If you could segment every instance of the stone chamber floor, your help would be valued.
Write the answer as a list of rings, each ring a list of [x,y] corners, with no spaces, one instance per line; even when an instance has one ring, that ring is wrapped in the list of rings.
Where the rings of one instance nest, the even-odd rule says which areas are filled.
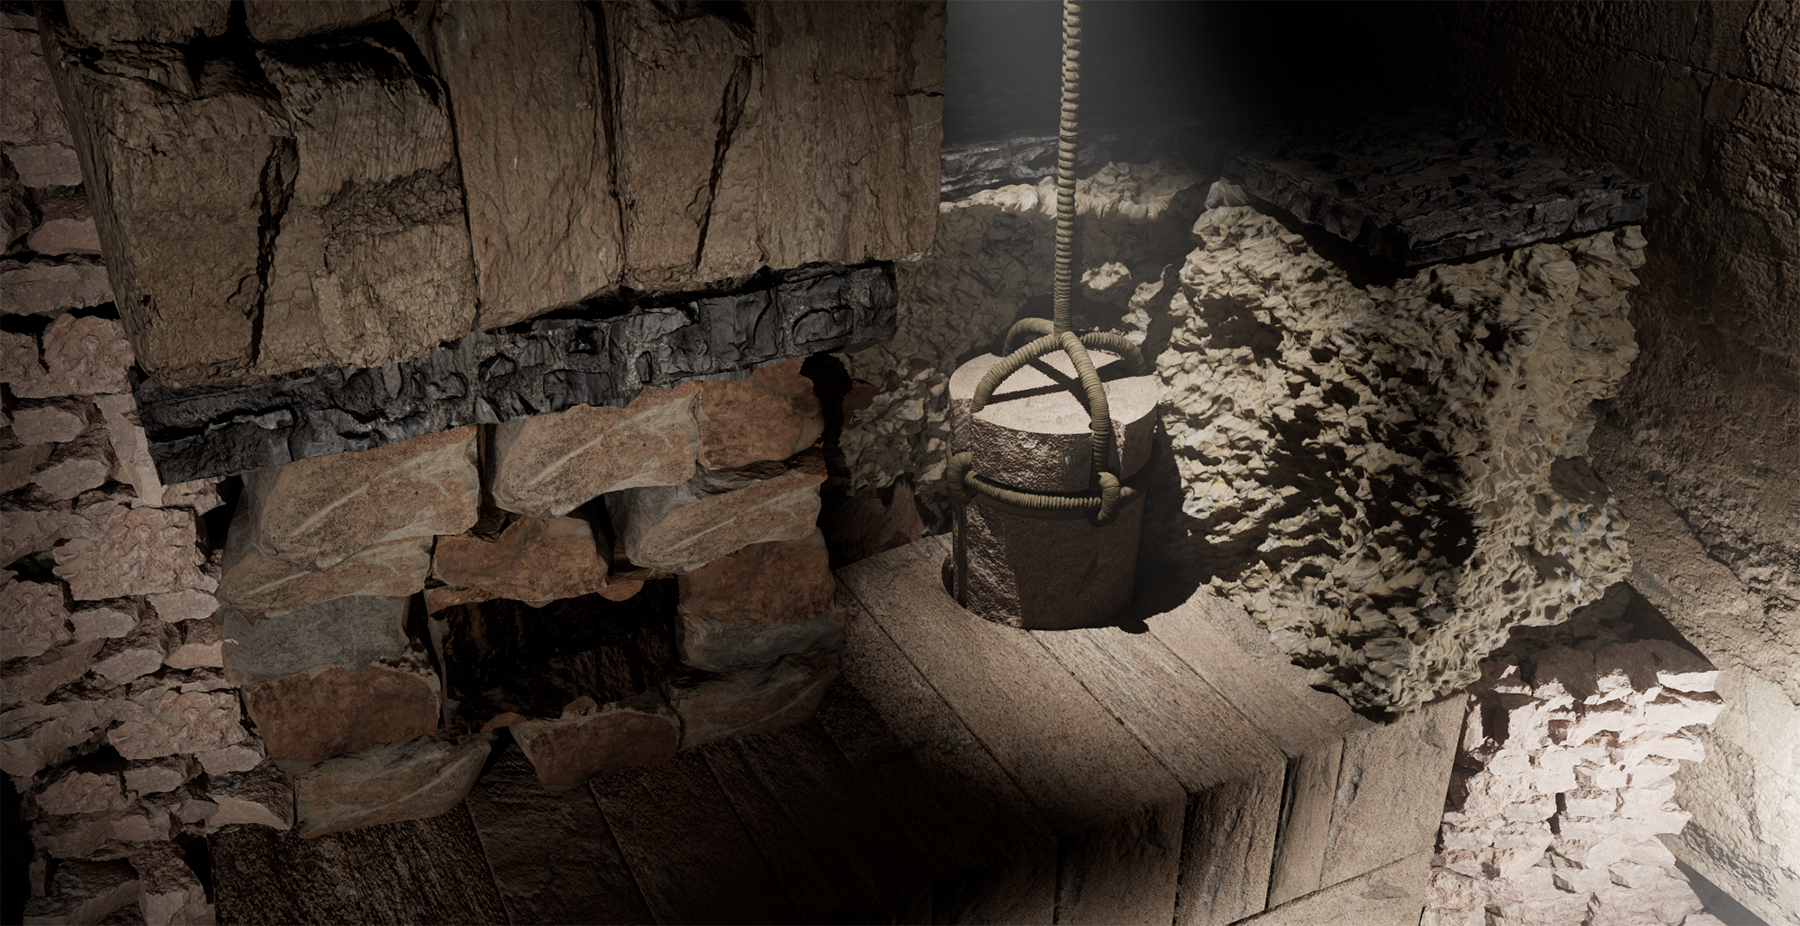
[[[1241,610],[1202,592],[1117,628],[1031,633],[988,624],[960,609],[944,591],[940,572],[950,538],[936,536],[841,569],[839,599],[852,613],[845,640],[845,675],[813,720],[779,731],[715,743],[664,763],[591,779],[584,789],[545,791],[515,745],[502,750],[464,803],[440,817],[309,839],[255,827],[228,827],[209,841],[220,923],[640,923],[913,922],[1417,924],[1465,699],[1452,696],[1389,726],[1353,715],[1339,698],[1314,691]]]

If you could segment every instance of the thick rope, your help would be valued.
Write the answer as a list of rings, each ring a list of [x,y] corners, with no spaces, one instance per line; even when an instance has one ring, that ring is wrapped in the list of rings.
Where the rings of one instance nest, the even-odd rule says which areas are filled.
[[[1009,353],[983,376],[973,395],[971,415],[984,408],[1003,381],[1032,361],[1059,350],[1067,354],[1078,375],[1090,420],[1092,458],[1088,493],[1057,495],[1017,490],[998,485],[973,472],[973,453],[952,454],[946,474],[953,497],[966,504],[978,495],[1030,512],[1049,514],[1086,514],[1101,525],[1114,519],[1120,506],[1134,499],[1138,492],[1122,483],[1107,467],[1113,442],[1112,421],[1104,387],[1086,348],[1092,346],[1121,355],[1132,375],[1140,375],[1146,370],[1139,350],[1123,337],[1105,332],[1074,335],[1071,320],[1079,85],[1080,5],[1072,0],[1064,0],[1055,244],[1054,322],[1036,318],[1022,319],[1009,330],[1003,346]],[[1039,336],[1016,350],[1013,342],[1017,335]]]

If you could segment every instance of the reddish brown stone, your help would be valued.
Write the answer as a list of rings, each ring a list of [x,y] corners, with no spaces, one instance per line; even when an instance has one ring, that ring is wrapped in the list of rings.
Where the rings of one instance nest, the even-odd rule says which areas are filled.
[[[76,816],[40,819],[33,840],[52,856],[63,859],[114,858],[129,854],[142,844],[167,841],[174,835],[179,822],[163,808],[139,801],[120,811],[108,811]]]
[[[197,589],[187,589],[180,591],[148,595],[146,599],[161,620],[172,623],[209,618],[219,606],[217,598],[210,593]]]
[[[472,537],[442,537],[436,541],[432,576],[452,586],[485,591],[492,595],[527,602],[540,602],[594,593],[605,589],[611,555],[596,538],[592,525],[587,520],[571,516],[548,521],[523,516],[513,522],[492,543]]]
[[[595,707],[591,698],[583,705],[574,705],[558,719],[525,721],[509,727],[546,788],[568,788],[580,785],[593,775],[610,773],[629,766],[658,764],[674,756],[680,740],[680,720],[663,700],[650,692],[635,697]]]
[[[6,660],[37,656],[55,647],[76,639],[68,623],[69,611],[65,603],[65,591],[60,583],[13,580],[0,585],[0,652]]]
[[[405,743],[388,744],[326,761],[294,776],[297,834],[306,838],[372,825],[434,817],[456,806],[473,788],[490,753],[494,736],[486,733],[471,735],[458,741],[438,732]]]
[[[681,576],[678,639],[682,661],[699,669],[718,670],[730,666],[768,663],[784,655],[814,649],[834,641],[842,627],[842,615],[829,613],[836,592],[823,535],[817,531],[805,539],[752,545]]]
[[[602,494],[639,487],[678,485],[692,477],[699,433],[695,415],[700,388],[692,382],[669,388],[646,388],[625,408],[579,406],[562,412],[504,422],[495,428],[489,478],[495,504],[506,510],[546,520],[558,518]]]
[[[476,428],[471,426],[409,439],[370,450],[327,455],[258,470],[246,475],[240,511],[230,531],[271,559],[314,572],[329,569],[370,545],[465,531],[476,522],[480,485],[476,464]]]
[[[787,656],[770,665],[734,669],[697,681],[671,687],[670,702],[682,720],[682,749],[692,748],[724,738],[768,731],[809,719],[840,671],[839,658],[836,651],[825,650]]]
[[[68,583],[75,600],[93,600],[178,591],[193,588],[210,589],[215,583],[199,569],[205,558],[199,546],[193,514],[179,509],[130,509],[119,506],[97,522],[89,522],[79,535],[56,549],[54,572]]]
[[[8,435],[0,438],[6,445],[0,445],[0,493],[8,493],[30,484],[32,475],[49,457],[54,447],[46,444],[22,446],[5,439]]]
[[[819,506],[818,486],[825,479],[821,462],[802,456],[786,464],[765,464],[740,470],[704,471],[680,486],[632,489],[608,499],[608,508],[630,561],[638,565],[680,574],[691,571],[751,544],[804,538],[815,532]]]
[[[250,770],[261,764],[267,756],[260,740],[251,740],[246,742],[200,753],[196,757],[207,774],[215,776],[231,774]]]
[[[223,646],[227,679],[242,686],[257,680],[300,674],[329,665],[353,673],[378,660],[403,657],[411,645],[405,629],[410,605],[407,597],[343,597],[278,616],[253,619],[235,610],[223,609],[216,618],[229,642]]]
[[[810,447],[823,433],[825,424],[822,410],[811,380],[801,374],[802,359],[796,358],[757,370],[741,381],[709,381],[701,383],[699,437],[699,464],[710,469],[737,468],[754,462],[785,459]]]
[[[440,691],[438,679],[420,652],[408,658],[375,663],[348,674],[335,665],[320,670],[247,682],[241,692],[248,715],[255,722],[271,760],[307,767],[338,755],[366,750],[381,743],[403,742],[435,730],[439,727]]]
[[[121,716],[136,714],[138,707],[117,690],[102,693],[80,690],[82,686],[75,686],[48,699],[42,699],[0,714],[0,767],[0,771],[21,778],[33,776],[64,750],[89,740]],[[88,657],[81,657],[81,665],[85,666]],[[98,650],[97,643],[86,644]]]

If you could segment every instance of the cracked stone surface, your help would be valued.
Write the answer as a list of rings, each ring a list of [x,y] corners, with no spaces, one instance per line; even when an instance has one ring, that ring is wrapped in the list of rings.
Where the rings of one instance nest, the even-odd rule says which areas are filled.
[[[1629,572],[1621,517],[1585,459],[1592,401],[1612,394],[1637,351],[1626,315],[1626,290],[1635,285],[1645,242],[1635,227],[1421,272],[1386,286],[1356,286],[1297,235],[1250,206],[1220,206],[1203,215],[1193,229],[1200,244],[1181,269],[1171,347],[1155,360],[1166,387],[1164,420],[1182,482],[1181,512],[1146,527],[1175,568],[1245,606],[1313,679],[1362,710],[1406,712],[1477,678],[1479,659],[1504,642],[1510,627],[1557,623]]]

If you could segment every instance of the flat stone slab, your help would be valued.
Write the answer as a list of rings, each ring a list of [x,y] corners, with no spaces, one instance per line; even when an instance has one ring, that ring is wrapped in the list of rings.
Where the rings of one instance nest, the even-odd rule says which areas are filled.
[[[1644,221],[1650,184],[1632,178],[1612,164],[1583,157],[1545,143],[1516,138],[1427,108],[1406,113],[1360,114],[1340,120],[1290,123],[1292,128],[1259,132],[1252,141],[1226,149],[1221,172],[1252,194],[1365,249],[1375,256],[1411,268],[1519,247],[1532,242]]]
[[[619,291],[509,327],[471,333],[409,361],[237,387],[167,388],[134,367],[131,386],[159,474],[166,485],[370,447],[477,423],[494,423],[586,405],[624,406],[644,388],[741,370],[887,337],[895,331],[897,296],[892,263],[876,262],[857,266],[822,264],[761,274],[728,288],[679,293]]]

